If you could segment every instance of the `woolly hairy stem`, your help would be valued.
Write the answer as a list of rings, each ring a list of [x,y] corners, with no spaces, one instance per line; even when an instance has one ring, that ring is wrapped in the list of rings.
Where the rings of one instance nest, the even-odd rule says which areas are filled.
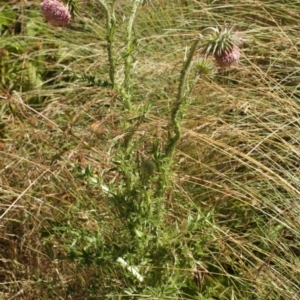
[[[107,47],[109,63],[109,75],[112,86],[115,88],[115,69],[114,50],[114,40],[115,26],[116,24],[115,19],[114,12],[110,13],[110,12],[107,5],[104,0],[98,0],[98,1],[102,8],[105,12],[107,21]]]
[[[175,148],[180,138],[181,134],[181,126],[184,115],[188,104],[186,94],[186,83],[187,77],[193,57],[197,47],[199,40],[198,38],[193,44],[190,49],[188,57],[182,69],[180,79],[178,90],[177,97],[172,110],[171,117],[171,123],[174,129],[173,137],[172,135],[169,139],[169,142],[166,147],[165,156],[167,158],[172,158]]]

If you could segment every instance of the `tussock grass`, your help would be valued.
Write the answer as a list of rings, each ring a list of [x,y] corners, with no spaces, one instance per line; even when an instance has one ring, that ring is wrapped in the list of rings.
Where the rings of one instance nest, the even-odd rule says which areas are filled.
[[[15,6],[15,16],[22,17],[24,29],[18,34],[14,32],[14,20],[1,33],[0,65],[2,81],[0,87],[0,199],[0,293],[1,299],[225,299],[298,299],[300,282],[299,161],[299,97],[298,24],[299,6],[297,1],[164,1],[156,0],[140,8],[134,25],[137,44],[132,79],[132,100],[136,112],[125,112],[109,82],[105,37],[105,18],[96,2],[78,1],[79,15],[69,27],[63,30],[50,27],[42,21],[37,4],[32,4],[29,9],[21,3]],[[134,133],[133,140],[141,157],[150,159],[152,140],[156,138],[159,145],[165,142],[172,104],[176,96],[179,76],[185,51],[202,28],[226,23],[235,24],[244,35],[243,54],[239,65],[227,71],[219,70],[214,78],[200,81],[194,86],[190,96],[193,100],[185,119],[182,138],[176,150],[174,163],[169,175],[173,183],[164,195],[160,211],[153,211],[147,222],[158,230],[133,238],[127,217],[130,209],[123,198],[113,199],[105,189],[122,189],[120,174],[116,169],[122,158],[118,157],[118,145],[124,141],[125,120],[137,117],[144,103],[150,100],[151,108],[144,121]],[[117,31],[116,35],[117,79],[123,81],[123,56],[126,17],[130,11],[130,3],[120,0],[116,5]],[[131,266],[137,266],[144,279],[142,283],[127,269],[116,262],[120,256]],[[134,170],[136,161],[124,165],[125,170]],[[5,6],[2,12],[10,11],[10,6]]]

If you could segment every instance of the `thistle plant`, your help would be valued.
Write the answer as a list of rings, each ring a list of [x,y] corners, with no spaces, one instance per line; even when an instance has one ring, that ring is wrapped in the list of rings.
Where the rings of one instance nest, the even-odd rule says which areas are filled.
[[[63,27],[68,25],[70,21],[71,17],[71,15],[69,11],[67,6],[62,2],[58,0],[44,0],[41,4],[41,11],[44,17],[51,25]]]
[[[136,133],[141,124],[145,122],[147,113],[152,109],[150,103],[146,101],[142,104],[135,105],[132,89],[132,62],[134,58],[134,52],[136,45],[133,30],[134,22],[139,8],[149,2],[144,0],[133,0],[131,11],[129,16],[124,39],[125,49],[122,54],[116,57],[117,51],[114,51],[114,41],[116,29],[116,20],[114,14],[114,1],[108,5],[105,0],[97,0],[106,15],[106,36],[109,70],[109,75],[111,86],[116,92],[118,99],[122,104],[122,128],[124,132],[122,142],[116,143],[113,161],[119,174],[119,180],[109,187],[105,186],[102,191],[109,193],[113,200],[114,206],[130,235],[130,248],[126,254],[133,257],[132,249],[137,253],[147,252],[150,259],[157,257],[157,246],[162,244],[163,220],[165,212],[166,191],[172,184],[171,169],[175,165],[174,156],[175,150],[180,140],[185,114],[192,100],[191,93],[193,85],[201,78],[212,75],[214,68],[213,63],[205,56],[212,54],[220,66],[230,66],[238,60],[240,54],[237,40],[230,29],[219,30],[212,28],[206,29],[196,37],[190,48],[186,59],[183,63],[179,79],[177,95],[171,107],[168,138],[160,143],[154,137],[149,150],[149,142],[144,144],[145,151],[140,151],[141,146],[146,140],[142,137],[136,137]],[[45,0],[42,4],[42,11],[46,19],[51,23],[63,25],[69,21],[67,8],[57,0]],[[116,75],[121,56],[124,60],[124,79],[121,83]],[[203,42],[204,56],[194,64],[199,42]],[[195,80],[191,79],[190,70],[193,65],[197,66]],[[128,270],[132,270],[122,257],[117,260]],[[213,32],[206,38],[202,35],[207,32]],[[145,249],[146,245],[151,245],[151,249]],[[157,261],[157,270],[161,267]]]
[[[158,212],[166,190],[171,184],[170,171],[174,164],[173,155],[180,138],[185,115],[191,101],[190,93],[192,85],[199,80],[214,74],[214,65],[206,56],[213,55],[217,64],[222,67],[228,67],[237,62],[240,56],[239,44],[240,40],[231,28],[224,27],[220,30],[210,27],[203,30],[194,41],[183,64],[179,80],[177,96],[172,106],[170,118],[170,127],[168,139],[162,146],[158,147],[158,142],[154,140],[152,146],[152,158],[144,158],[137,163],[138,146],[143,140],[134,140],[134,134],[145,120],[146,115],[151,107],[148,102],[141,108],[136,108],[132,103],[131,78],[133,56],[136,44],[133,35],[133,26],[139,7],[151,1],[139,0],[133,1],[131,13],[128,19],[125,41],[125,52],[122,56],[124,60],[124,81],[119,83],[116,77],[117,59],[114,49],[114,40],[116,28],[116,21],[114,13],[114,1],[109,5],[103,0],[97,0],[106,15],[107,46],[109,69],[109,76],[112,88],[116,90],[123,105],[123,110],[138,115],[134,118],[128,118],[124,114],[124,140],[117,148],[116,155],[120,164],[118,168],[123,181],[121,189],[114,193],[117,200],[123,199],[129,208],[134,208],[136,216],[140,211],[141,218],[153,217],[152,211]],[[69,22],[71,16],[67,6],[58,0],[44,0],[41,4],[41,11],[47,21],[51,24],[57,26],[66,26]],[[196,76],[193,84],[189,83],[190,79],[189,72],[195,60],[195,54],[198,49],[199,42],[203,43],[202,49],[205,56],[196,61]],[[145,224],[144,219],[140,222],[135,219],[132,232],[134,233],[141,224]],[[150,197],[155,198],[156,208],[150,206]],[[136,205],[136,197],[139,197],[140,204]],[[154,190],[150,190],[151,185]]]
[[[221,29],[209,27],[203,31],[203,34],[210,31],[210,35],[205,36],[205,44],[202,52],[206,55],[213,55],[215,59],[218,66],[222,68],[226,68],[231,66],[237,64],[241,54],[239,47],[242,41],[241,37],[236,33],[234,31],[234,27],[229,27],[225,26]]]

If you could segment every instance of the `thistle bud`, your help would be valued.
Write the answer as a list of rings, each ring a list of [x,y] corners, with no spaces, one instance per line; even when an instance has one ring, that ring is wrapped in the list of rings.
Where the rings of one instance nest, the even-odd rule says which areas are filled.
[[[201,57],[197,60],[196,65],[196,70],[199,76],[207,78],[213,77],[213,76],[216,72],[216,68],[214,62],[210,59],[205,57]]]
[[[66,5],[58,0],[44,0],[41,4],[41,11],[44,17],[51,25],[64,27],[65,26],[69,24],[71,17],[71,15]]]

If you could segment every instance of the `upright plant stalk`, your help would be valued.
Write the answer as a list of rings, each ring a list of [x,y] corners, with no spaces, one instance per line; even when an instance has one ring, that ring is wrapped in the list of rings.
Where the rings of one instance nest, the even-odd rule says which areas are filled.
[[[171,122],[174,132],[171,134],[165,147],[165,150],[162,154],[162,160],[158,158],[158,171],[160,174],[158,182],[157,190],[156,194],[158,198],[163,197],[165,190],[168,185],[169,181],[169,172],[175,148],[181,136],[181,127],[185,112],[189,103],[187,95],[186,83],[191,63],[199,42],[199,37],[193,44],[190,49],[187,60],[185,62],[182,69],[179,83],[177,97],[172,109],[171,116]]]
[[[134,45],[132,39],[132,30],[133,24],[138,8],[141,4],[141,0],[135,0],[133,4],[133,6],[130,17],[128,23],[126,32],[125,61],[125,76],[124,83],[125,95],[124,103],[127,110],[131,111],[132,107],[131,103],[130,88],[130,75],[132,63],[131,65],[132,60],[131,55],[131,54],[134,49]]]
[[[134,21],[138,7],[141,5],[141,0],[135,0],[133,6],[132,10],[127,27],[126,38],[126,43],[125,64],[125,78],[124,85],[126,93],[130,93],[130,81],[131,61],[131,54],[134,48],[134,46],[132,40],[132,30]]]
[[[171,115],[171,121],[173,128],[174,126],[174,131],[173,136],[170,137],[165,152],[165,158],[171,159],[173,155],[176,146],[180,138],[181,134],[181,126],[185,111],[187,107],[186,86],[186,82],[191,63],[199,42],[198,38],[193,44],[190,49],[188,57],[185,63],[181,72],[180,80],[178,90],[176,101],[174,104]]]
[[[236,64],[240,56],[239,44],[242,42],[240,37],[233,33],[233,27],[229,28],[225,26],[222,30],[212,27],[208,27],[203,30],[202,31],[199,38],[197,38],[191,47],[188,57],[182,69],[176,102],[174,104],[171,116],[171,122],[174,128],[173,136],[170,137],[165,152],[165,158],[171,160],[176,146],[180,138],[181,132],[181,125],[187,105],[189,104],[186,95],[186,82],[189,69],[195,52],[200,39],[203,37],[203,34],[210,34],[203,51],[205,55],[212,54],[216,60],[217,64],[222,68],[230,67],[231,65]]]
[[[111,83],[113,88],[115,88],[116,83],[115,82],[115,68],[114,49],[114,36],[116,24],[114,13],[113,9],[111,14],[107,5],[104,0],[98,0],[101,6],[105,12],[107,21],[107,45],[109,64],[109,75]]]

